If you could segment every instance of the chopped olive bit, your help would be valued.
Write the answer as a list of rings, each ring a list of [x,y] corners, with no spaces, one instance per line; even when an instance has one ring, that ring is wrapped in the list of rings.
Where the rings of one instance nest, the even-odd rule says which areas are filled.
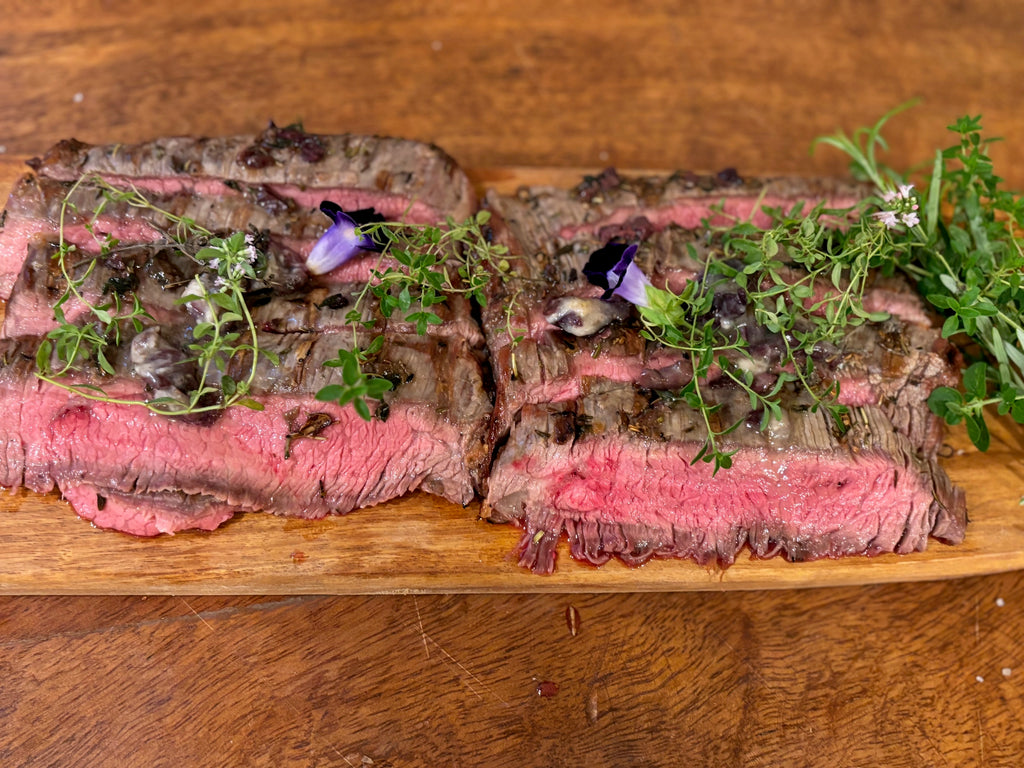
[[[948,387],[937,388],[929,399],[931,410],[951,424],[965,422],[971,441],[981,450],[988,448],[989,436],[982,409],[993,404],[1000,415],[1007,415],[1024,424],[1024,240],[1024,198],[1020,193],[1002,188],[987,150],[994,139],[983,138],[980,116],[963,116],[947,128],[957,136],[957,143],[936,153],[920,191],[916,191],[907,178],[877,164],[875,146],[886,148],[879,132],[886,121],[909,103],[882,117],[873,127],[859,130],[852,138],[841,133],[818,140],[848,153],[854,172],[873,181],[879,190],[881,211],[873,214],[883,226],[894,266],[916,281],[919,292],[944,316],[942,336],[966,339],[962,392]],[[971,356],[972,343],[984,354]]]
[[[183,415],[206,412],[241,405],[259,410],[263,407],[249,395],[261,355],[276,363],[277,355],[259,347],[255,326],[245,301],[244,290],[249,281],[256,280],[266,267],[266,257],[255,246],[254,237],[238,231],[223,239],[192,221],[158,208],[134,187],[127,190],[116,188],[97,175],[79,177],[62,201],[59,220],[59,244],[55,257],[67,287],[53,308],[58,325],[40,346],[36,360],[39,378],[92,400],[143,406],[160,415]],[[192,342],[187,348],[200,371],[198,383],[182,400],[164,396],[142,401],[109,397],[101,387],[68,383],[62,379],[93,359],[105,374],[115,374],[107,351],[121,342],[128,322],[137,334],[143,330],[145,319],[153,320],[134,291],[129,291],[130,309],[125,311],[121,296],[115,292],[108,303],[96,306],[83,294],[83,287],[99,261],[119,245],[116,240],[95,234],[95,223],[111,201],[160,213],[168,222],[167,244],[193,259],[200,270],[177,303],[194,311],[201,318],[192,331]],[[70,198],[81,184],[93,185],[101,195],[85,226],[99,244],[99,253],[76,278],[69,269],[69,255],[77,249],[65,239],[65,221],[69,211],[80,212]],[[246,355],[250,356],[248,377],[237,381],[225,372],[231,359]],[[84,306],[92,320],[76,324],[67,321],[63,307],[72,299]],[[54,355],[59,366],[51,365]]]
[[[352,326],[354,342],[360,325],[371,327],[375,321],[362,319],[366,301],[371,297],[377,300],[380,312],[387,319],[400,312],[405,322],[414,324],[418,335],[424,335],[430,326],[443,323],[441,317],[432,309],[454,295],[468,296],[482,305],[486,303],[485,288],[494,277],[505,281],[511,274],[507,246],[493,243],[486,230],[491,213],[482,210],[459,224],[450,218],[444,225],[415,225],[377,220],[372,211],[342,212],[336,204],[328,202],[320,207],[335,222],[313,248],[315,255],[308,264],[313,270],[333,269],[358,254],[375,250],[381,253],[369,280],[355,297],[345,320]],[[339,358],[324,365],[342,368],[342,383],[329,384],[317,393],[317,399],[353,405],[359,415],[368,420],[373,416],[365,399],[379,399],[392,385],[387,380],[364,373],[361,366],[379,350],[383,340],[380,336],[364,351],[354,343],[352,352],[339,350]],[[523,337],[508,327],[514,343]],[[398,266],[382,266],[387,256]]]

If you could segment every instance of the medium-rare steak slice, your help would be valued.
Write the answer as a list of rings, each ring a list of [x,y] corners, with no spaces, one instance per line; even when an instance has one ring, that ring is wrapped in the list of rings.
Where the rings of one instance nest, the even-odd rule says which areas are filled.
[[[6,437],[0,465],[0,484],[46,491],[57,485],[84,514],[98,523],[141,535],[213,525],[228,510],[263,510],[284,515],[314,518],[367,506],[419,489],[465,504],[473,498],[488,456],[483,438],[490,407],[476,356],[463,340],[389,334],[380,352],[367,365],[368,371],[392,379],[395,388],[384,395],[371,422],[360,419],[352,408],[314,400],[314,394],[339,375],[322,364],[353,343],[352,334],[295,334],[261,338],[261,346],[278,354],[280,364],[261,361],[252,394],[263,409],[230,408],[207,419],[159,418],[140,406],[89,400],[38,380],[34,374],[35,341],[24,339],[4,342],[0,380],[0,433]],[[101,384],[112,399],[146,399],[143,383],[148,375],[126,348],[114,361],[118,376],[80,375],[74,382]],[[176,507],[178,497],[189,502]]]
[[[279,243],[303,258],[326,225],[316,208],[327,198],[346,210],[373,208],[388,219],[419,223],[435,223],[450,217],[460,222],[475,210],[475,196],[468,178],[446,153],[426,143],[384,137],[311,135],[295,129],[271,127],[259,135],[211,139],[169,138],[132,145],[90,146],[74,140],[61,141],[41,158],[30,162],[37,174],[26,177],[14,188],[0,222],[0,300],[6,300],[25,259],[28,242],[39,235],[53,235],[58,229],[61,203],[70,188],[84,176],[97,176],[116,187],[133,188],[158,201],[163,209],[226,230],[268,230]],[[153,223],[153,215],[116,204],[108,206],[97,229],[129,242],[145,241]],[[68,210],[64,239],[81,247],[91,245],[92,237],[81,228],[98,199],[87,185],[71,197],[82,216]]]
[[[730,169],[712,176],[681,172],[665,176],[621,176],[612,168],[596,176],[585,178],[581,184],[570,190],[553,187],[524,187],[513,197],[488,193],[487,202],[512,224],[519,242],[528,254],[559,247],[564,242],[586,235],[603,241],[638,229],[653,232],[673,224],[690,229],[700,228],[705,219],[718,223],[748,219],[760,227],[770,222],[764,208],[788,210],[801,203],[806,211],[822,202],[835,209],[849,208],[866,195],[866,187],[829,179],[769,178],[743,179]]]
[[[258,135],[210,138],[172,137],[131,145],[121,144],[94,146],[73,140],[62,141],[31,165],[40,176],[71,182],[87,174],[98,174],[118,186],[130,184],[148,193],[239,194],[259,199],[263,195],[294,201],[302,208],[315,208],[327,198],[348,210],[372,207],[387,218],[419,223],[434,223],[449,215],[460,221],[473,212],[476,198],[466,176],[451,157],[434,145],[403,139],[373,136],[308,134],[296,127],[279,128],[273,125]]]
[[[890,319],[850,326],[841,338],[818,344],[800,360],[814,359],[812,384],[823,390],[838,382],[838,402],[848,407],[845,417],[821,408],[797,380],[773,389],[796,365],[786,361],[791,340],[761,325],[740,286],[707,270],[707,260],[724,258],[714,230],[685,228],[716,215],[698,186],[680,207],[663,199],[675,181],[654,186],[658,194],[618,193],[637,186],[616,178],[596,204],[578,201],[579,191],[523,190],[514,198],[489,195],[496,240],[508,244],[516,277],[493,285],[481,319],[491,356],[496,401],[489,438],[496,449],[485,500],[485,516],[523,526],[522,564],[542,572],[551,571],[557,539],[566,532],[573,556],[598,564],[613,556],[635,563],[656,554],[729,564],[746,543],[759,556],[783,553],[794,559],[922,549],[929,534],[953,543],[962,539],[966,517],[964,500],[934,460],[942,431],[924,401],[936,386],[956,384],[955,350],[930,327],[918,301],[906,299],[906,286],[885,279],[864,292],[876,311],[891,311]],[[694,356],[653,341],[632,306],[606,294],[583,275],[589,258],[609,240],[639,244],[633,261],[655,286],[680,294],[687,285],[710,279],[715,298],[700,322],[713,324],[721,338],[744,339],[745,350],[723,349],[698,381],[707,412],[686,403],[694,393]],[[732,461],[719,471],[700,458],[709,448],[708,416],[719,450]],[[778,392],[782,415],[770,418],[753,400],[754,392]],[[732,383],[740,374],[749,374],[750,393]],[[750,218],[757,196],[744,198],[743,218]],[[805,307],[818,299],[823,289],[814,288]],[[807,210],[819,201],[809,195]]]
[[[924,550],[929,534],[954,544],[962,540],[966,521],[965,500],[931,459],[924,459],[876,407],[851,408],[849,428],[842,435],[824,410],[810,411],[809,401],[788,403],[784,422],[763,433],[754,428],[741,428],[728,436],[734,464],[713,476],[712,466],[694,459],[707,433],[700,417],[684,403],[651,396],[627,385],[612,386],[570,402],[526,406],[521,410],[490,475],[485,514],[493,521],[514,522],[523,528],[519,563],[543,574],[554,570],[557,541],[567,533],[572,557],[599,565],[614,556],[635,565],[653,556],[692,558],[701,563],[730,564],[747,543],[756,557],[783,555],[792,560]],[[741,397],[726,403],[723,421],[735,418],[739,409],[750,408]]]

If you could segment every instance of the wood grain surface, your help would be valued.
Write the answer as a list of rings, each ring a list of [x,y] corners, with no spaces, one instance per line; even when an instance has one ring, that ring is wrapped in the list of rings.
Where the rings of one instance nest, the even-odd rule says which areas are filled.
[[[316,596],[192,595],[183,584],[174,596],[0,596],[0,765],[5,766],[909,766],[1018,766],[1023,761],[1024,571],[980,577],[821,589],[593,594],[585,584],[566,594]],[[236,133],[301,119],[310,130],[386,133],[437,142],[469,168],[529,167],[738,168],[741,173],[842,174],[843,160],[824,149],[808,155],[815,135],[863,124],[912,97],[923,103],[892,123],[889,160],[899,168],[927,159],[957,115],[982,113],[990,131],[1008,140],[994,151],[997,168],[1016,188],[1024,187],[1024,58],[1019,54],[1024,8],[1016,3],[907,0],[903,3],[722,0],[613,2],[291,2],[277,0],[132,3],[125,0],[10,0],[0,10],[0,172],[69,135],[92,142],[127,141],[163,135]],[[37,562],[32,579],[43,584],[78,550],[61,549],[39,520],[26,515],[24,535]],[[974,458],[1001,466],[990,491],[1008,499],[1021,493],[1008,467],[1019,453]],[[136,569],[148,579],[168,566],[157,558],[139,558]],[[199,537],[182,540],[200,563],[203,550]],[[565,619],[570,606],[579,613],[576,636]],[[58,525],[85,525],[63,514]]]

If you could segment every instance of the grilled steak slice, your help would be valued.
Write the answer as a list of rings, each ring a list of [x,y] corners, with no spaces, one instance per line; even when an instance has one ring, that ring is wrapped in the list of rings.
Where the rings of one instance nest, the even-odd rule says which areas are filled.
[[[235,407],[207,420],[155,417],[143,407],[85,400],[34,378],[35,341],[25,339],[5,342],[0,380],[0,433],[6,440],[0,463],[0,484],[46,491],[57,485],[99,523],[141,535],[193,527],[208,527],[225,513],[224,507],[314,518],[368,506],[419,488],[465,505],[473,498],[487,458],[483,435],[490,406],[476,357],[462,339],[389,335],[383,349],[367,368],[394,381],[395,389],[384,396],[374,420],[365,423],[351,408],[316,401],[312,394],[337,378],[338,372],[321,364],[352,344],[352,333],[271,335],[260,344],[280,356],[280,365],[260,362],[253,395],[263,406],[261,412]],[[83,376],[78,383],[101,382],[110,395],[123,399],[147,398],[143,383],[153,378],[125,348],[114,361],[118,377]],[[96,494],[114,500],[110,510],[96,508]],[[177,510],[163,512],[179,497],[190,502]]]
[[[790,402],[785,421],[766,433],[742,428],[728,437],[734,465],[712,477],[712,468],[703,462],[691,463],[707,434],[699,415],[681,403],[647,397],[630,386],[611,386],[575,401],[524,406],[491,471],[485,514],[493,521],[518,523],[523,529],[519,564],[545,574],[555,567],[555,546],[563,532],[568,534],[571,556],[600,566],[613,556],[635,565],[653,556],[692,558],[701,563],[731,564],[744,544],[759,558],[782,554],[792,560],[924,550],[929,533],[953,544],[962,540],[966,519],[964,498],[931,459],[922,459],[907,439],[893,431],[885,415],[873,407],[851,409],[851,426],[841,437],[824,411],[811,412],[806,403]],[[727,403],[723,420],[733,419],[746,404],[736,399]]]
[[[895,432],[877,408],[852,409],[850,429],[840,438],[824,413],[788,408],[785,423],[767,434],[744,428],[730,438],[734,466],[712,477],[712,468],[703,462],[691,463],[706,433],[697,415],[682,404],[642,398],[633,387],[623,386],[573,401],[524,407],[490,475],[486,507],[489,519],[521,524],[520,565],[549,573],[555,566],[555,546],[564,531],[573,557],[599,565],[614,556],[636,565],[653,556],[694,558],[697,562],[730,564],[745,544],[760,558],[780,554],[792,560],[924,550],[930,534],[954,544],[962,540],[967,519],[964,497],[931,460],[921,459],[904,437]]]
[[[461,221],[474,210],[475,197],[468,179],[451,157],[434,145],[401,139],[369,136],[308,134],[297,128],[279,128],[273,125],[259,135],[211,138],[164,138],[133,145],[91,146],[71,139],[60,143],[31,164],[40,176],[71,182],[86,174],[98,174],[119,186],[130,184],[147,193],[239,194],[258,199],[266,196],[295,202],[300,208],[315,208],[323,199],[331,199],[347,210],[372,207],[389,219],[401,219],[415,223],[434,223],[449,215]]]
[[[496,238],[510,247],[516,277],[495,282],[481,319],[491,356],[496,399],[489,438],[496,454],[487,485],[485,516],[523,526],[522,564],[545,573],[554,566],[554,547],[563,532],[569,535],[572,556],[599,564],[613,556],[635,563],[657,554],[730,564],[744,544],[760,557],[782,553],[793,559],[922,549],[929,534],[953,542],[961,540],[966,518],[964,498],[934,461],[942,430],[924,402],[935,386],[957,382],[953,349],[927,323],[927,317],[903,284],[881,281],[868,295],[875,309],[892,310],[892,319],[852,329],[839,343],[814,349],[815,374],[825,383],[837,380],[852,423],[846,433],[824,410],[812,412],[810,395],[785,385],[785,420],[759,433],[762,413],[749,413],[750,400],[713,367],[701,390],[722,408],[713,414],[718,431],[738,421],[748,425],[719,438],[721,451],[734,451],[733,466],[712,477],[712,466],[695,460],[709,433],[700,414],[671,396],[693,379],[689,356],[646,340],[631,305],[599,302],[602,291],[584,278],[583,267],[592,252],[612,238],[641,243],[635,261],[655,284],[677,291],[704,272],[704,262],[718,248],[711,232],[683,227],[715,215],[699,184],[681,196],[677,177],[637,192],[638,185],[616,178],[588,200],[579,201],[580,191],[523,190],[514,198],[488,196]],[[783,340],[757,324],[734,284],[725,281],[716,290],[713,322],[746,339],[752,358],[725,353],[731,364],[753,373],[755,386],[769,390],[782,370]],[[758,201],[734,184],[733,211],[748,217]]]
[[[681,172],[667,176],[624,177],[610,168],[598,176],[586,178],[576,188],[569,190],[552,187],[522,188],[514,198],[488,193],[487,204],[499,211],[513,229],[525,253],[532,254],[558,248],[560,243],[587,236],[606,242],[613,237],[645,236],[673,224],[689,229],[701,228],[704,219],[720,224],[735,220],[750,220],[761,227],[771,220],[763,212],[764,208],[789,210],[800,203],[806,212],[821,201],[836,209],[848,208],[866,195],[864,186],[831,180],[787,178],[771,179],[743,179],[730,169],[714,176]]]
[[[191,529],[212,531],[233,517],[240,510],[213,497],[201,494],[189,495],[180,492],[124,493],[83,483],[61,482],[60,487],[61,493],[79,516],[102,528],[127,532],[141,536],[151,536]]]
[[[629,306],[622,302],[620,316],[600,332],[577,338],[549,322],[552,307],[581,298],[592,301],[602,292],[583,277],[583,266],[591,253],[603,244],[586,235],[567,242],[550,256],[543,248],[532,258],[521,257],[516,263],[520,279],[497,284],[483,316],[497,393],[491,439],[500,442],[518,408],[527,403],[543,403],[574,399],[586,393],[592,381],[606,379],[654,390],[679,389],[692,379],[692,369],[686,356],[645,340]],[[918,302],[907,296],[907,285],[888,280],[870,292],[875,310],[894,310],[894,318],[883,323],[869,323],[852,330],[835,349],[824,350],[818,367],[840,383],[839,403],[850,405],[879,405],[914,445],[933,453],[941,441],[941,422],[923,405],[936,386],[955,386],[958,380],[954,348],[929,326]],[[656,283],[680,291],[686,281],[702,271],[703,261],[713,250],[707,234],[670,225],[642,242],[635,261]],[[762,355],[759,372],[767,377],[778,373],[782,340],[757,330],[751,318],[741,318],[751,347],[757,347]],[[509,328],[521,329],[522,339],[514,343]],[[515,234],[498,229],[499,236],[511,239]],[[590,308],[575,309],[584,316]]]

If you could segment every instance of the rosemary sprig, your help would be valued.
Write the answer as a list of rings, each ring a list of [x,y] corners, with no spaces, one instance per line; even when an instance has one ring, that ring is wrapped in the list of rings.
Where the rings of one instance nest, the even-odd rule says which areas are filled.
[[[256,249],[252,236],[239,231],[223,238],[187,219],[157,207],[136,188],[119,189],[95,174],[78,178],[61,203],[56,260],[66,288],[53,307],[58,327],[48,333],[37,353],[37,377],[91,400],[143,406],[160,415],[194,414],[241,405],[258,410],[263,407],[250,396],[260,356],[277,363],[276,354],[259,347],[258,336],[243,295],[249,282],[258,279],[267,257]],[[83,288],[101,261],[121,246],[115,239],[95,235],[95,225],[109,203],[124,204],[156,213],[169,223],[166,243],[194,260],[199,270],[186,295],[176,300],[178,304],[193,304],[204,318],[192,330],[192,343],[187,346],[200,372],[196,387],[185,394],[185,400],[168,397],[135,400],[112,397],[101,387],[62,380],[93,360],[104,374],[115,375],[108,351],[122,342],[128,324],[138,334],[152,319],[135,292],[129,290],[126,304],[116,290],[108,303],[94,303]],[[73,266],[71,262],[78,249],[65,238],[68,212],[80,213],[72,198],[82,184],[96,189],[100,196],[85,225],[99,246],[99,255]],[[248,375],[238,381],[226,372],[230,361],[239,356],[249,356]],[[84,307],[87,319],[74,323],[68,321],[63,308],[72,300]]]

